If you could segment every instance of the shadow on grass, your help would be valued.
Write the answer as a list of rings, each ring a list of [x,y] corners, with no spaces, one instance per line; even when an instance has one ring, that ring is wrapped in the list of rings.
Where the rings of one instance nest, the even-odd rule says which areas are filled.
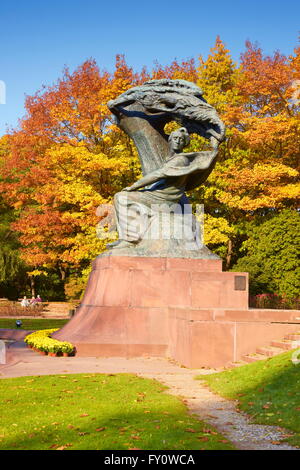
[[[198,423],[186,423],[187,429],[193,429],[193,433],[175,425],[180,417],[175,415],[171,416],[173,422],[163,425],[164,418],[159,414],[153,414],[149,420],[145,421],[144,416],[137,414],[123,416],[113,417],[107,420],[96,418],[91,422],[84,424],[77,421],[72,421],[63,428],[53,425],[43,426],[35,431],[28,433],[21,432],[2,442],[0,449],[7,450],[46,450],[50,449],[57,450],[127,450],[131,449],[152,450],[229,450],[234,448],[229,444],[224,443],[224,437],[206,432],[211,427]]]
[[[156,450],[224,450],[233,449],[233,446],[211,427],[188,414],[185,405],[177,398],[166,393],[166,388],[158,382],[128,374],[71,374],[73,375],[27,377],[14,379],[3,379],[0,383],[3,399],[3,419],[0,426],[0,449],[27,450],[67,449],[74,450],[124,450],[133,449]],[[5,417],[4,407],[7,411]]]

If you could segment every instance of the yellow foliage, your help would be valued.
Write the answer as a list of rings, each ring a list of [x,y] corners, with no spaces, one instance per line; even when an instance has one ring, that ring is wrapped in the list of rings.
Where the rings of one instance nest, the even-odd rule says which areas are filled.
[[[43,270],[36,269],[34,270],[33,270],[29,272],[26,273],[30,276],[36,277],[41,275],[48,276],[48,272]]]
[[[230,235],[234,233],[234,229],[231,227],[226,219],[222,217],[214,217],[208,214],[204,214],[204,245],[213,244],[226,244],[230,237]]]

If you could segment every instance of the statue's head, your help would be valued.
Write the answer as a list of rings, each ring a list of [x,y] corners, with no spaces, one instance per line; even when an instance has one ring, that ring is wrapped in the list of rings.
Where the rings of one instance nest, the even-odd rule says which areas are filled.
[[[171,133],[168,139],[169,146],[171,151],[178,153],[182,151],[184,147],[186,147],[190,142],[190,137],[188,132],[186,128],[183,127],[176,130]]]

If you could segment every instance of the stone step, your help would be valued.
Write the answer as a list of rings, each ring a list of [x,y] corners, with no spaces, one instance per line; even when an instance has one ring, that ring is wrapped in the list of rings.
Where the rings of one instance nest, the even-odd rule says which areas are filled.
[[[57,303],[55,302],[51,303],[46,303],[44,306],[42,313],[45,314],[54,315],[52,314],[59,315],[68,315],[70,310],[74,308],[75,307],[71,304],[66,302]]]
[[[234,368],[242,366],[248,364],[248,362],[244,361],[240,360],[242,361],[230,362],[226,368]]]
[[[256,352],[259,354],[264,355],[268,357],[272,357],[282,353],[283,352],[282,348],[270,346],[265,346],[267,347],[260,347],[256,349]]]
[[[45,307],[44,308],[48,310],[63,310],[63,311],[71,308],[71,306],[69,305],[63,305],[65,306],[59,305],[45,305]]]
[[[295,347],[292,342],[293,341],[285,340],[275,340],[270,343],[272,347],[280,348],[284,350],[290,350],[294,348]]]
[[[69,314],[67,313],[61,313],[49,312],[45,312],[38,318],[49,319],[67,319],[71,318]]]
[[[44,314],[44,313],[51,314],[68,314],[70,309],[65,310],[59,309],[43,309],[41,313]]]
[[[300,341],[300,333],[295,333],[293,334],[289,334],[284,337],[285,340],[296,341]]]
[[[264,355],[260,354],[248,354],[250,355],[245,355],[243,356],[243,360],[248,363],[257,362],[255,361],[264,360],[268,358],[268,357]]]
[[[71,308],[70,307],[68,304],[64,305],[51,305],[47,304],[49,305],[45,305],[45,308],[50,309],[61,309],[63,310],[67,308]]]
[[[300,331],[299,332],[288,334],[283,338],[285,339],[271,341],[270,346],[257,347],[256,353],[252,354],[244,355],[240,361],[230,362],[226,368],[233,368],[237,367],[260,360],[264,360],[277,355],[281,354],[285,351],[291,350],[300,347]],[[297,340],[299,343],[297,346]]]

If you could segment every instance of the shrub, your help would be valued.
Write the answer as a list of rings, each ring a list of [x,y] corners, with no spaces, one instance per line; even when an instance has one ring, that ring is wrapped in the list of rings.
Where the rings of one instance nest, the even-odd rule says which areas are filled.
[[[256,308],[283,309],[299,309],[300,305],[299,299],[290,299],[286,297],[280,296],[277,294],[272,294],[264,293],[250,297],[250,307]]]
[[[231,270],[240,272],[243,271],[249,272],[250,288],[251,294],[270,293],[277,293],[284,299],[294,299],[299,296],[300,284],[300,268],[299,263],[300,241],[300,214],[294,210],[285,210],[268,218],[263,222],[258,225],[253,225],[248,234],[248,239],[243,243],[241,251],[245,255],[237,261]]]
[[[13,302],[3,302],[0,306],[0,315],[1,317],[10,316],[14,316],[18,317],[23,316],[34,316],[32,317],[39,316],[42,312],[45,307],[41,304],[37,304],[32,307],[25,307],[27,308],[22,307],[19,303]]]
[[[57,353],[55,354],[62,353],[73,354],[75,349],[72,344],[68,342],[64,342],[51,338],[51,334],[58,330],[57,328],[53,329],[48,329],[36,331],[26,336],[24,340],[26,344],[36,349],[49,353]]]

